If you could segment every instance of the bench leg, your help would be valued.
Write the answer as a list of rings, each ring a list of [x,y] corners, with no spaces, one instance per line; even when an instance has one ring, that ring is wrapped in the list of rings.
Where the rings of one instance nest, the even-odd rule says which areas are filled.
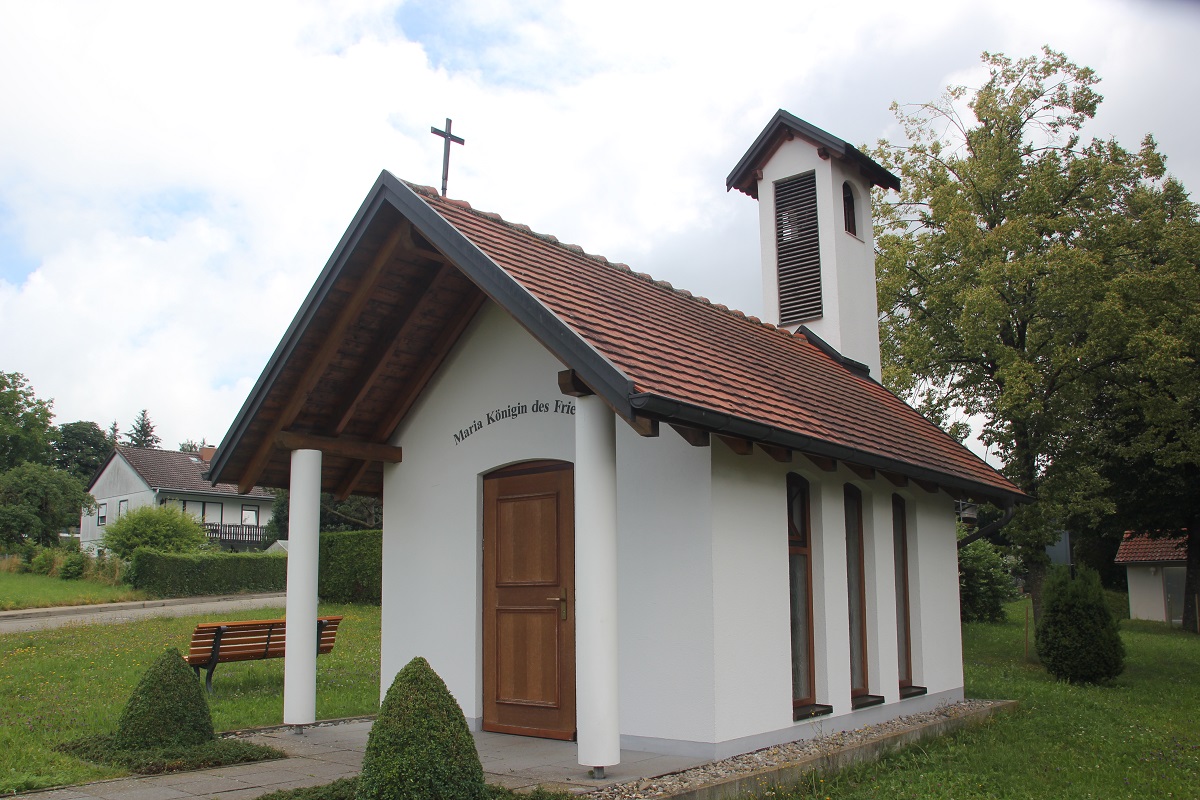
[[[206,678],[206,686],[208,694],[213,694],[212,683],[212,678],[215,671],[216,664],[212,663],[207,669]]]

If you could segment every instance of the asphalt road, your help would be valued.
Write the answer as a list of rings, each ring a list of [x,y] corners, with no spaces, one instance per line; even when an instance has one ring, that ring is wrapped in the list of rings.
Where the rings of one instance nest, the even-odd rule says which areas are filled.
[[[283,608],[287,596],[283,593],[271,593],[157,600],[37,609],[0,612],[0,634],[55,628],[70,625],[105,624],[126,622],[158,616],[215,615],[229,611],[262,607]]]

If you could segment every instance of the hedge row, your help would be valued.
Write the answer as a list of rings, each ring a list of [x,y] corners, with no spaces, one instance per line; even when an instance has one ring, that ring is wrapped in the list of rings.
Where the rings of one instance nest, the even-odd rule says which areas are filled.
[[[318,592],[323,601],[337,603],[381,604],[382,590],[382,531],[323,532],[320,537]]]
[[[287,560],[285,554],[208,552],[198,553],[165,553],[139,547],[133,554],[130,580],[134,587],[159,597],[195,596],[244,592],[268,592],[285,591]],[[380,604],[382,595],[382,531],[351,531],[320,534],[318,592],[323,601],[337,603]]]
[[[134,587],[159,597],[181,597],[246,592],[277,592],[285,590],[287,560],[284,554],[250,553],[167,553],[139,548],[132,555],[130,581]]]

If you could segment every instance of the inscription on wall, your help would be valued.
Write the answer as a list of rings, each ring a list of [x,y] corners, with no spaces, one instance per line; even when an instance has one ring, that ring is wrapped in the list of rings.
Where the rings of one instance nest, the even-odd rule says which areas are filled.
[[[486,413],[452,434],[455,445],[461,444],[471,436],[489,426],[530,414],[554,414],[575,415],[575,406],[573,402],[557,399],[551,401],[535,400],[529,403],[511,403],[506,406]]]

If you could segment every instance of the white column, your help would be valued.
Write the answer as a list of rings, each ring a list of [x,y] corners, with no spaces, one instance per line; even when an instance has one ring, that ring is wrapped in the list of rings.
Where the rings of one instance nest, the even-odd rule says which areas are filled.
[[[602,768],[620,763],[620,739],[618,719],[616,484],[615,418],[613,413],[597,396],[584,396],[576,400],[575,489],[576,652],[578,760],[581,765]]]
[[[284,687],[284,725],[305,725],[315,723],[316,681],[316,622],[318,614],[318,543],[322,453],[315,450],[295,450],[291,455],[286,614],[286,645]]]

